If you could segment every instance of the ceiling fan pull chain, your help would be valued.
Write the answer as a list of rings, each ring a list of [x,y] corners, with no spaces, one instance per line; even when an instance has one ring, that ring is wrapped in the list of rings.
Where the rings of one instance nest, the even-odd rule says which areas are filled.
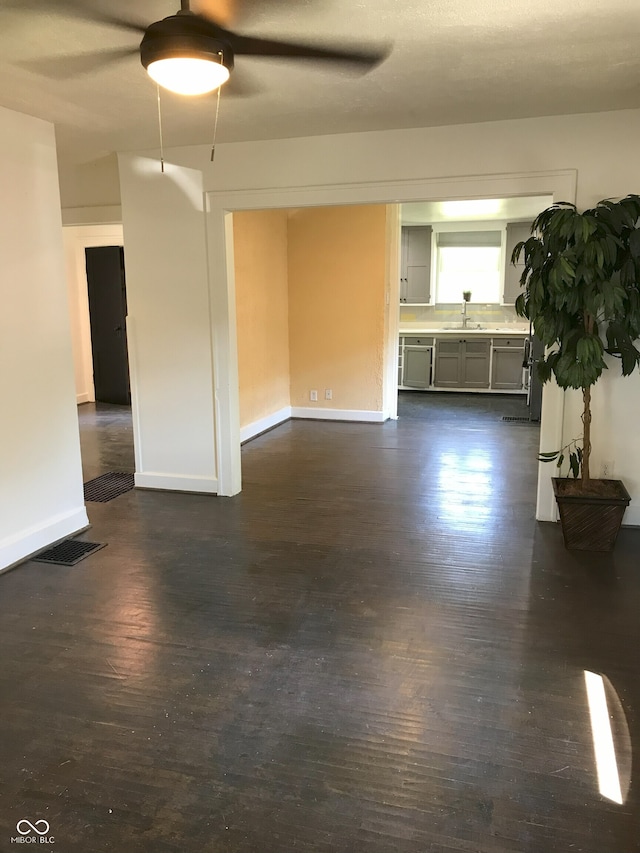
[[[164,162],[163,135],[162,127],[161,104],[160,87],[157,83],[157,94],[158,116],[159,135],[160,145],[160,151],[161,173],[165,173]]]
[[[217,130],[219,113],[221,90],[222,86],[220,85],[217,89],[217,94],[216,107],[214,127],[213,140],[210,161],[213,163],[215,155],[215,150],[217,134]],[[222,65],[223,56],[221,52],[219,52],[220,62]]]

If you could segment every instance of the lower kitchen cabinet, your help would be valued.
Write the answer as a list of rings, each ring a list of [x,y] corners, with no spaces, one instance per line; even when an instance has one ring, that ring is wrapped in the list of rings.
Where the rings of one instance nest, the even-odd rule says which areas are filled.
[[[480,337],[476,335],[461,337],[446,336],[441,338],[413,335],[401,335],[399,340],[398,359],[398,384],[400,388],[427,390],[431,388],[457,390],[473,390],[493,392],[522,392],[522,365],[524,354],[524,335]]]
[[[435,366],[434,385],[438,387],[449,387],[456,388],[460,386],[460,376],[461,342],[457,340],[438,340],[436,343],[436,353]]]
[[[504,342],[494,341],[492,356],[492,367],[491,388],[497,390],[521,390],[523,386],[522,376],[524,352],[522,341],[510,340]]]
[[[490,382],[490,340],[474,340],[463,341],[463,352],[461,360],[461,384],[463,388],[489,388]]]
[[[430,387],[431,381],[432,347],[408,346],[404,346],[402,382],[404,387],[421,389]]]
[[[435,387],[468,388],[490,388],[490,339],[456,340],[437,340],[434,385]]]

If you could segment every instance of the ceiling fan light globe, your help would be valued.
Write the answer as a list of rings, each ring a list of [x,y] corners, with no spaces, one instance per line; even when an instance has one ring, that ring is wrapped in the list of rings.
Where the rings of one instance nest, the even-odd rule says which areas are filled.
[[[174,57],[154,60],[147,67],[147,71],[150,77],[161,86],[175,93],[183,95],[201,95],[215,90],[229,79],[229,70],[220,62],[213,59],[190,57]]]

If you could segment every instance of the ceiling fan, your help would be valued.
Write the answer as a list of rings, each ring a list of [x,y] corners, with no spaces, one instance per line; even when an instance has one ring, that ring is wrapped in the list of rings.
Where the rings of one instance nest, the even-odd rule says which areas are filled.
[[[82,56],[84,70],[140,53],[142,64],[151,78],[165,88],[182,95],[196,95],[214,91],[229,79],[236,56],[270,57],[352,64],[366,71],[380,62],[388,55],[388,47],[363,49],[350,46],[328,46],[273,40],[243,35],[226,28],[209,11],[211,3],[205,3],[201,12],[191,10],[190,0],[181,0],[181,8],[173,15],[148,25],[90,8],[76,0],[59,0],[55,5],[83,18],[143,34],[139,47],[119,48]]]

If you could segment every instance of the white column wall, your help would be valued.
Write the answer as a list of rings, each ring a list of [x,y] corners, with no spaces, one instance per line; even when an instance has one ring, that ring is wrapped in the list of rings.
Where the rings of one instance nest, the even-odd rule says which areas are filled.
[[[136,458],[135,484],[140,487],[214,493],[218,491],[215,451],[212,347],[201,172],[168,164],[162,175],[157,160],[123,154],[120,158],[127,284],[128,316],[127,330],[130,361],[134,439]]]
[[[0,568],[5,568],[56,541],[85,528],[88,524],[83,498],[81,462],[62,234],[54,129],[49,123],[0,108],[0,184],[4,201],[0,208],[0,259],[2,302],[0,317],[0,537]]]

